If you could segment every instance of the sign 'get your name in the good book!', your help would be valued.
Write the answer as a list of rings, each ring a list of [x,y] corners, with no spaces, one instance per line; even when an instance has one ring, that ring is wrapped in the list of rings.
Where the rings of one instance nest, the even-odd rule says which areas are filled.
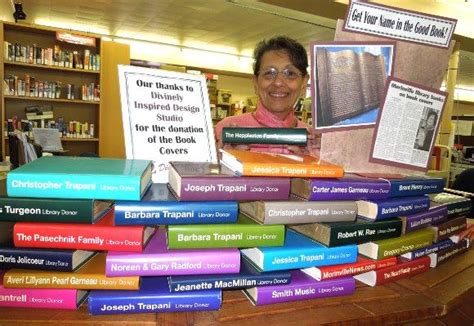
[[[128,66],[119,66],[119,75],[124,133],[127,158],[144,159],[149,159],[154,161],[153,183],[166,183],[168,179],[168,166],[170,161],[190,161],[213,162],[217,160],[213,130],[206,83],[203,76],[162,70]]]

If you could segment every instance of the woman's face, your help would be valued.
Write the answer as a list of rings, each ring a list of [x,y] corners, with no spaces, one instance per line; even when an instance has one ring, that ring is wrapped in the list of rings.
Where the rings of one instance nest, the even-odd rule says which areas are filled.
[[[434,115],[430,115],[427,119],[427,126],[430,127],[434,127],[435,123],[435,117]]]
[[[282,119],[286,117],[288,113],[292,111],[294,105],[300,96],[305,92],[308,76],[303,77],[301,73],[292,63],[289,56],[285,50],[273,50],[265,53],[262,57],[258,76],[254,76],[254,83],[255,91],[263,105],[271,112]],[[288,72],[296,72],[296,78],[288,78],[282,73],[286,68]],[[273,78],[267,72],[272,68],[280,72]]]

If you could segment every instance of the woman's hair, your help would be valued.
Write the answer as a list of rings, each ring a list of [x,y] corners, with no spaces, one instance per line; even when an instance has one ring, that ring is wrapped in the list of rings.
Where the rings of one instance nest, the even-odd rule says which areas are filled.
[[[438,116],[437,112],[433,111],[432,111],[428,112],[426,119],[427,119],[431,116],[434,116],[435,120],[436,121],[438,117]]]
[[[278,36],[267,40],[263,40],[257,44],[254,50],[254,59],[255,59],[253,68],[254,70],[254,75],[258,75],[260,68],[262,58],[265,53],[269,51],[277,51],[281,50],[286,51],[289,56],[292,63],[303,75],[303,76],[307,75],[308,61],[307,54],[305,48],[297,41],[291,38],[283,36]]]

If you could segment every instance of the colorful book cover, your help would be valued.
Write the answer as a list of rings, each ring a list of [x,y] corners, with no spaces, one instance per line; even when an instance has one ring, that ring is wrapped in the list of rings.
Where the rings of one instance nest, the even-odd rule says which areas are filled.
[[[169,291],[168,283],[166,277],[144,277],[141,282],[140,290],[136,291],[91,291],[88,301],[89,314],[94,315],[142,313],[176,312],[183,311],[195,311],[218,310],[222,302],[222,294],[220,290],[193,291],[182,293],[173,293]]]
[[[467,221],[466,217],[460,216],[446,221],[445,221],[436,225],[432,225],[428,227],[432,232],[434,236],[433,242],[437,242],[447,239],[459,232],[466,229],[467,225]]]
[[[209,200],[213,201],[228,200],[286,200],[289,198],[290,186],[290,179],[277,177],[272,178],[246,177],[240,177],[225,167],[218,164],[211,163],[191,162],[170,162],[169,173],[169,186],[178,199],[184,201],[205,201]]]
[[[191,225],[167,225],[168,249],[199,248],[244,248],[258,246],[282,246],[285,238],[285,225],[263,225],[259,224],[242,214],[240,214],[237,223],[231,224],[213,224]]]
[[[239,202],[239,210],[258,222],[262,224],[289,224],[310,223],[336,221],[354,221],[357,214],[357,204],[353,201],[335,201],[313,202],[304,200],[300,200],[293,196],[287,201],[257,201]]]
[[[370,241],[386,239],[400,236],[402,233],[402,221],[397,218],[374,221],[359,219],[355,222],[332,222],[292,225],[289,227],[329,247],[332,247],[351,244],[357,244]]]
[[[433,243],[432,245],[428,246],[412,251],[405,253],[400,256],[401,258],[411,260],[425,256],[431,253],[433,253],[446,249],[450,247],[455,243],[449,239],[448,239]]]
[[[291,193],[312,201],[348,200],[358,200],[362,199],[373,200],[387,199],[389,193],[390,185],[387,181],[379,179],[354,177],[347,176],[342,178],[334,179],[315,179],[293,178],[291,181]]]
[[[389,257],[402,255],[407,252],[416,250],[425,247],[430,246],[433,242],[434,237],[433,232],[428,228],[408,233],[397,238],[393,238],[364,243],[358,245],[359,253],[367,257],[378,260]]]
[[[4,270],[16,268],[21,269],[50,270],[54,271],[71,272],[76,270],[98,253],[94,251],[59,249],[50,249],[18,248],[11,246],[0,246],[0,270]]]
[[[283,154],[260,152],[253,152],[242,150],[221,150],[222,157],[220,163],[226,166],[239,175],[246,176],[265,176],[270,177],[274,176],[283,177],[307,177],[330,178],[335,178],[342,177],[344,172],[342,167],[322,161],[318,158],[309,155]]]
[[[116,200],[139,200],[151,183],[152,166],[151,161],[144,160],[111,159],[91,157],[51,156],[44,156],[7,173],[7,192],[10,197],[64,198]]]
[[[401,216],[415,213],[427,210],[431,204],[428,196],[415,196],[413,197],[390,198],[385,200],[374,201],[360,200],[357,201],[358,213],[359,216],[372,220],[378,220]]]
[[[468,198],[454,194],[446,192],[434,194],[430,194],[431,205],[435,206],[443,205],[447,207],[447,212],[448,218],[451,218],[468,214],[471,210],[471,200]]]
[[[469,218],[474,218],[474,209],[472,209],[473,206],[474,208],[474,194],[469,192],[462,191],[456,190],[449,188],[445,188],[444,191],[448,193],[453,194],[464,197],[465,198],[471,201],[471,210],[470,211],[465,213],[465,215]]]
[[[389,197],[400,197],[417,196],[434,193],[438,193],[443,191],[445,184],[445,179],[437,177],[419,176],[408,176],[403,178],[397,178],[383,179],[390,183]]]
[[[441,264],[458,255],[468,250],[471,242],[467,239],[462,239],[461,241],[445,249],[435,252],[429,254],[430,262],[430,267],[434,268]]]
[[[112,202],[108,201],[89,199],[32,198],[20,197],[7,197],[6,184],[5,179],[0,182],[0,220],[7,221],[55,222],[64,223],[83,223],[90,224],[101,218],[111,208]]]
[[[355,281],[353,277],[344,277],[330,280],[318,281],[299,270],[295,270],[291,272],[291,283],[285,285],[265,286],[261,286],[250,288],[244,290],[247,296],[254,305],[263,305],[320,298],[349,295],[355,292]]]
[[[39,270],[12,269],[5,272],[3,280],[3,284],[5,288],[23,288],[76,289],[86,290],[97,289],[132,290],[138,289],[140,280],[138,276],[132,276],[116,278],[112,277],[107,277],[105,273],[105,267],[106,253],[100,253],[90,260],[75,272],[62,272]]]
[[[13,233],[15,247],[46,248],[80,249],[87,250],[135,251],[141,252],[144,246],[156,229],[152,227],[136,226],[115,226],[113,222],[114,216],[113,208],[101,220],[94,224],[44,223],[36,222],[19,222],[15,223]]]
[[[353,245],[341,246],[329,248],[293,230],[287,230],[284,245],[279,247],[263,247],[243,249],[240,252],[261,271],[271,271],[293,269],[298,269],[317,266],[322,266],[338,264],[351,263],[357,261],[357,246]]]
[[[447,218],[447,206],[434,206],[425,211],[400,217],[401,221],[402,219],[404,233],[406,233],[425,228],[425,227],[445,221]]]
[[[19,289],[11,288],[6,288],[0,283],[0,307],[21,308],[61,309],[76,310],[86,299],[89,292],[73,289],[41,289],[23,288]],[[3,276],[0,272],[0,282],[3,280]]]
[[[224,143],[237,144],[282,144],[306,146],[307,140],[307,130],[304,128],[272,128],[238,127],[224,127],[222,130],[222,140]]]
[[[237,219],[237,202],[233,201],[200,201],[190,202],[178,201],[169,190],[166,184],[160,184],[154,183],[148,190],[140,201],[115,201],[115,225],[160,225],[183,224],[206,224],[229,223],[235,223]]]
[[[360,281],[370,286],[380,285],[391,282],[411,276],[422,273],[430,269],[430,260],[428,256],[424,256],[417,259],[412,260],[408,261],[401,261],[396,265],[360,274],[354,276],[355,279]]]
[[[260,272],[249,262],[244,257],[241,262],[241,267],[240,272],[231,274],[194,275],[178,276],[169,276],[168,281],[171,292],[177,292],[203,290],[218,289],[226,290],[231,289],[239,289],[260,286],[281,285],[290,283],[291,279],[291,275],[289,271]]]
[[[108,251],[106,261],[106,272],[107,276],[130,276],[134,275],[145,276],[178,275],[234,273],[238,272],[240,267],[240,253],[237,248],[215,249],[187,249],[173,250],[167,249],[167,237],[165,228],[160,228],[152,237],[142,253]]]
[[[379,260],[373,260],[360,256],[359,256],[356,262],[352,263],[319,267],[313,267],[302,269],[301,271],[315,279],[319,281],[329,279],[358,274],[391,266],[397,265],[397,257],[390,257],[385,259]]]

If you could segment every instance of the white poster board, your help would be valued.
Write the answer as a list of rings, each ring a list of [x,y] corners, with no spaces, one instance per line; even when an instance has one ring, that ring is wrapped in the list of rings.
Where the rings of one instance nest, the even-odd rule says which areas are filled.
[[[216,150],[206,82],[204,76],[154,69],[122,65],[118,67],[126,153],[127,159],[148,159],[154,162],[153,183],[166,183],[168,179],[168,167],[170,161],[184,161],[217,162]]]

